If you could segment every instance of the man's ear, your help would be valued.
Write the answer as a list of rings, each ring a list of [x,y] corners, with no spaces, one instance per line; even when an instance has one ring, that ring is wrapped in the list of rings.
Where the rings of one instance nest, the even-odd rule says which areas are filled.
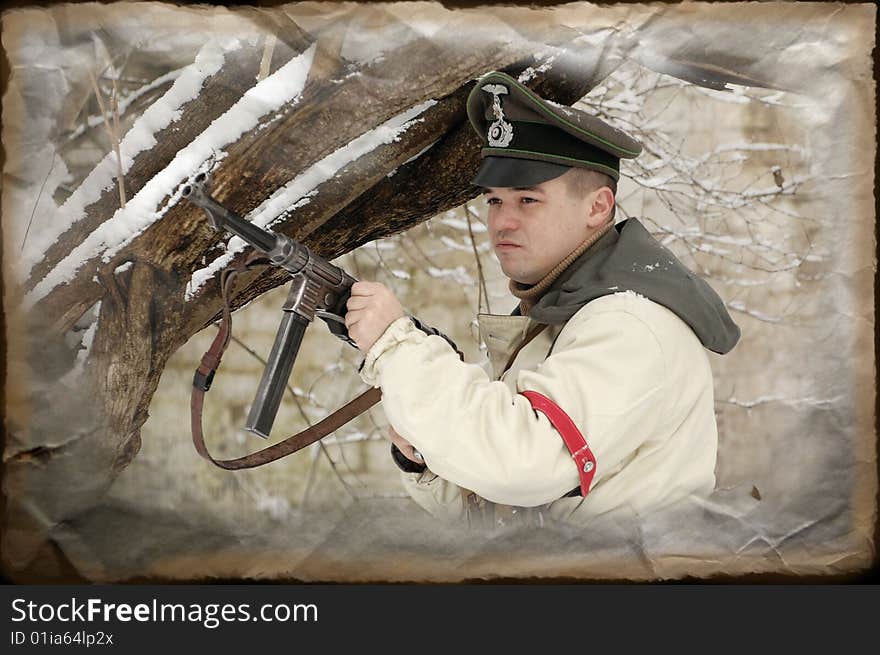
[[[614,207],[615,201],[614,194],[610,188],[606,186],[602,186],[594,191],[591,204],[587,209],[587,225],[591,228],[596,228],[606,223]]]

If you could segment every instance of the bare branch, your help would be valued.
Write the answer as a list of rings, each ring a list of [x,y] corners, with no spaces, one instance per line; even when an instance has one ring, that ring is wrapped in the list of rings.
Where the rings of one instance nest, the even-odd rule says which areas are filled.
[[[481,260],[477,248],[471,221],[471,214],[468,203],[464,203],[463,210],[467,223],[468,233],[472,247],[478,273],[478,313],[482,313],[482,299],[485,298],[487,310],[491,314],[491,307]]]
[[[35,200],[34,204],[21,245],[20,250],[23,250],[36,212],[37,207],[42,196],[47,182],[51,174],[54,169],[57,157],[57,152],[53,152],[53,156],[50,168],[45,177]]]

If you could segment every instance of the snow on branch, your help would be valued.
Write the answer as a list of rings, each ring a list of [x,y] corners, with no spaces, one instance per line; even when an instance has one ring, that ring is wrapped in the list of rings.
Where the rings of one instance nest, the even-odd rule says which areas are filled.
[[[316,49],[312,46],[246,92],[243,97],[185,148],[178,152],[168,166],[150,180],[129,202],[83,241],[25,296],[25,305],[32,306],[57,286],[70,280],[84,263],[99,255],[106,262],[159,219],[180,199],[179,185],[208,160],[224,156],[223,149],[257,126],[263,118],[275,112],[287,103],[295,101],[301,96]],[[136,123],[126,137],[126,142],[130,137],[139,145],[124,155],[128,166],[135,153],[154,145],[153,134],[171,122],[183,100],[171,107],[167,102],[160,101],[151,106]],[[223,63],[219,47],[216,43],[214,53],[215,73]],[[193,98],[201,86],[200,82],[187,99]],[[169,201],[162,207],[160,202],[167,197]],[[185,74],[176,81],[175,86],[184,78]],[[160,121],[153,121],[158,114]]]
[[[286,212],[309,203],[320,185],[333,177],[347,165],[382,145],[397,141],[411,127],[423,119],[418,117],[437,102],[429,100],[405,111],[366,133],[322,159],[272,194],[269,198],[247,215],[247,220],[261,227],[271,227],[274,220]],[[225,253],[205,267],[194,272],[186,292],[186,300],[192,299],[203,285],[231,262],[235,255],[246,248],[247,244],[238,237],[232,237],[228,243]]]
[[[215,74],[223,66],[225,54],[240,47],[240,42],[236,40],[224,43],[212,40],[201,49],[194,62],[177,75],[174,83],[159,101],[150,106],[135,123],[120,143],[122,174],[127,172],[137,154],[154,146],[155,142],[153,135],[170,124],[178,118],[180,107],[197,96],[207,78]],[[30,271],[41,260],[46,250],[73,225],[86,215],[86,208],[100,199],[102,193],[113,186],[118,172],[115,153],[108,153],[57,211],[52,220],[28,241],[28,246],[22,254],[22,264]]]

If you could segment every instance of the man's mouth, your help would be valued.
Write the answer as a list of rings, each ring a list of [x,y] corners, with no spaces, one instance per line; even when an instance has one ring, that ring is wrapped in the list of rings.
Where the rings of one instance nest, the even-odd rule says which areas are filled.
[[[495,250],[511,250],[521,248],[521,245],[510,242],[503,241],[496,243]]]

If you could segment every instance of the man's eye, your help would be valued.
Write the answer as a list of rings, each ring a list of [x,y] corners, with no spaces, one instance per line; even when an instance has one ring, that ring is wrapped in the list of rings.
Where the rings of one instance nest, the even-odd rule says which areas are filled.
[[[485,202],[489,205],[500,204],[501,200],[498,198],[491,197],[493,198],[487,198]]]
[[[529,197],[525,197],[521,198],[520,202],[525,204],[538,202],[539,201],[535,198]]]

